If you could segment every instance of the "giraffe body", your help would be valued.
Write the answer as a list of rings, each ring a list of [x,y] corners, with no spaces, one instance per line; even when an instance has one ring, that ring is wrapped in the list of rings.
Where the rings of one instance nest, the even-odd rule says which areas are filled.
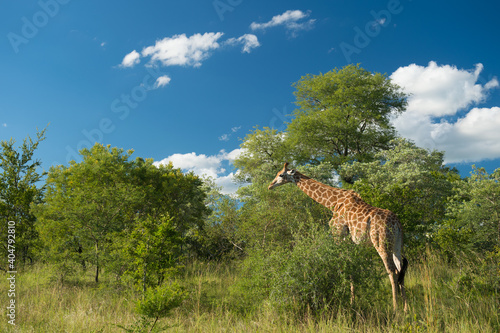
[[[336,188],[323,184],[296,171],[287,169],[287,162],[284,167],[269,186],[269,190],[287,183],[294,183],[307,195],[322,205],[332,210],[333,216],[329,223],[333,233],[345,236],[349,233],[353,241],[357,244],[364,242],[372,243],[383,261],[391,282],[393,295],[393,307],[397,308],[396,294],[399,285],[404,302],[404,307],[406,312],[407,305],[404,284],[404,276],[408,261],[402,256],[403,230],[400,222],[396,215],[391,211],[371,206],[367,203],[354,191]]]

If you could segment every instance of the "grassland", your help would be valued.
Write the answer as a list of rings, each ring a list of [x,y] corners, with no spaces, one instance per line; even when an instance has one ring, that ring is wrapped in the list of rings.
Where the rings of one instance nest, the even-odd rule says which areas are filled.
[[[387,280],[387,293],[382,295],[376,307],[362,310],[347,304],[342,308],[317,314],[277,311],[265,301],[256,303],[252,306],[242,307],[233,287],[243,277],[235,264],[194,263],[185,268],[180,280],[189,292],[189,298],[167,318],[161,319],[156,326],[170,332],[476,332],[500,332],[499,295],[486,286],[473,273],[476,268],[465,265],[452,265],[432,256],[429,260],[414,264],[408,272],[406,284],[410,307],[407,313],[393,313]],[[126,332],[122,327],[130,328],[140,320],[134,310],[134,302],[138,296],[134,291],[116,282],[112,276],[104,273],[102,281],[97,285],[92,282],[92,272],[75,277],[63,283],[54,279],[53,268],[43,265],[36,265],[20,270],[17,275],[16,288],[17,313],[16,326],[8,325],[6,316],[0,323],[0,332]],[[5,279],[0,285],[0,303],[4,309],[8,303],[8,284]]]

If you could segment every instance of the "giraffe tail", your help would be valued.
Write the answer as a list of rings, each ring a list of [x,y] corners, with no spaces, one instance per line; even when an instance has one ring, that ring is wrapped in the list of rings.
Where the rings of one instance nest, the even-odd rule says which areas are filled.
[[[401,285],[399,286],[404,285],[404,280],[406,271],[408,267],[408,262],[407,258],[403,256],[403,263],[400,271],[398,277],[398,284]]]

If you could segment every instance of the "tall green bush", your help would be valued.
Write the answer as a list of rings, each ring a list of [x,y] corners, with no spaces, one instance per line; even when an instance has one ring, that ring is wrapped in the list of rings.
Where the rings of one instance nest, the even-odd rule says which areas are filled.
[[[353,244],[351,240],[345,240],[332,236],[326,226],[312,226],[300,227],[293,235],[293,241],[287,246],[273,249],[269,251],[256,250],[251,253],[244,263],[244,273],[247,277],[238,283],[239,287],[244,287],[249,295],[253,295],[255,302],[254,306],[260,306],[265,300],[279,311],[294,311],[298,313],[309,311],[316,313],[335,310],[341,307],[349,306],[351,298],[351,280],[354,284],[357,302],[360,307],[377,301],[377,295],[380,295],[382,277],[386,275],[383,270],[383,264],[372,247]],[[245,300],[247,308],[252,305],[251,300]],[[389,292],[386,297],[381,298],[389,300]]]
[[[33,157],[39,145],[45,138],[46,129],[36,132],[36,141],[27,135],[22,144],[16,149],[14,139],[0,141],[0,220],[0,237],[1,243],[0,252],[3,258],[7,258],[8,253],[8,221],[15,221],[15,249],[18,262],[32,262],[39,252],[39,236],[35,226],[36,219],[31,208],[31,204],[37,204],[43,202],[44,190],[45,185],[40,185],[46,173],[40,170],[42,162]],[[5,269],[6,259],[0,268]],[[10,266],[10,270],[16,269]]]

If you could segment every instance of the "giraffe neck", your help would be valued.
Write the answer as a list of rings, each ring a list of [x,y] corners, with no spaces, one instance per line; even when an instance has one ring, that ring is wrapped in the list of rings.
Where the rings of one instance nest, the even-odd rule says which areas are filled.
[[[296,182],[297,186],[307,195],[317,202],[326,207],[333,210],[340,199],[345,196],[345,190],[340,189],[329,186],[319,182],[311,178],[307,177],[300,177],[299,181]]]

